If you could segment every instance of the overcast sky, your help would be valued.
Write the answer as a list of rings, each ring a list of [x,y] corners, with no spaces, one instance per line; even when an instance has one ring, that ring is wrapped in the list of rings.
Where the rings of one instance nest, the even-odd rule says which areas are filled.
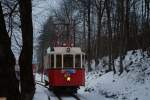
[[[38,44],[39,40],[38,39],[39,35],[42,34],[42,31],[44,23],[47,21],[48,17],[52,15],[53,11],[53,9],[57,9],[59,7],[61,0],[33,0],[32,5],[33,5],[32,9],[33,25],[33,32],[34,42],[33,59],[36,60],[36,49],[38,48],[36,48]],[[34,62],[36,62],[35,60]]]

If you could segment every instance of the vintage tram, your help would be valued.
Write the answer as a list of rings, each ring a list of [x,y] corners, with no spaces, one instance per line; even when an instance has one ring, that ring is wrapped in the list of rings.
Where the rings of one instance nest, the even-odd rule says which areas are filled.
[[[44,66],[47,71],[47,73],[49,81],[49,87],[54,90],[52,91],[59,92],[63,92],[76,93],[78,88],[85,85],[85,70],[84,66],[85,60],[85,53],[81,51],[81,48],[77,47],[56,47],[50,48],[50,46],[47,50],[47,54],[44,57]]]

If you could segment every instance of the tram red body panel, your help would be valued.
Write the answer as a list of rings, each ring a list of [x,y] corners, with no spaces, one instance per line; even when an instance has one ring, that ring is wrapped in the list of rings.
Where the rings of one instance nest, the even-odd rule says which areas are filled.
[[[58,86],[84,86],[85,84],[85,69],[50,69],[48,70],[49,80],[49,85],[53,87]]]

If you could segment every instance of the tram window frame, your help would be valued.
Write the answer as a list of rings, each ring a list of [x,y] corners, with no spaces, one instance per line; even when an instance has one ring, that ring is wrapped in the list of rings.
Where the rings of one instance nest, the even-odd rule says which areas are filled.
[[[63,68],[73,68],[74,65],[74,62],[73,59],[74,59],[73,54],[65,54],[63,55]],[[66,59],[66,56],[72,56],[72,57],[70,57],[70,58],[68,57],[69,59]],[[69,66],[66,66],[66,61]],[[71,64],[69,65],[68,62]],[[72,59],[72,60],[71,60]],[[67,60],[68,60],[68,61]],[[69,61],[70,60],[70,61]],[[70,66],[71,65],[71,66]]]
[[[82,62],[82,67],[85,68],[86,60],[86,55],[84,53],[82,56],[83,61]]]
[[[54,68],[54,54],[50,54],[50,68]]]
[[[60,54],[56,54],[56,68],[62,68],[62,55]],[[58,58],[59,55],[59,60]]]
[[[81,54],[76,54],[75,57],[75,68],[81,68]],[[78,60],[78,65],[77,62],[77,58]],[[76,57],[80,56],[79,57],[79,58]]]

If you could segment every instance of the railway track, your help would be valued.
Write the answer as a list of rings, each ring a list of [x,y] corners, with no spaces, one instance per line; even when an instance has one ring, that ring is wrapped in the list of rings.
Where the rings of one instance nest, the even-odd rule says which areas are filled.
[[[77,95],[73,94],[72,93],[72,98],[73,96],[76,100],[80,100],[80,99]]]
[[[72,97],[76,100],[81,100],[77,95],[73,94],[68,94],[64,96],[68,97]],[[58,100],[65,100],[63,97],[63,95],[55,93],[54,92],[55,96],[59,99]],[[63,98],[64,99],[62,99],[62,98]]]
[[[81,100],[77,95],[73,94],[68,94],[62,95],[64,94],[54,93],[53,91],[53,93],[56,97],[58,100],[65,100],[63,97],[63,96],[67,97],[71,97],[75,99],[76,100]],[[44,85],[44,84],[39,81],[36,81],[36,85],[37,84],[44,87],[45,89],[46,87],[49,91],[49,88]],[[51,96],[48,96],[48,100],[51,100]],[[63,98],[64,99],[62,99],[62,98]]]

